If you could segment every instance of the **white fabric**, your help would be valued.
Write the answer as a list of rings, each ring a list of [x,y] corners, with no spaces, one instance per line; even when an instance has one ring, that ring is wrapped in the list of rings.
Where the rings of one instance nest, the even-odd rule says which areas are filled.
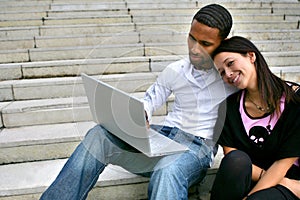
[[[169,96],[173,93],[175,97],[174,103],[171,111],[169,111],[164,123],[165,126],[176,127],[191,134],[208,139],[212,139],[213,129],[217,118],[218,106],[227,96],[237,90],[231,87],[225,86],[222,80],[215,69],[211,69],[207,71],[196,70],[190,63],[189,59],[182,59],[182,60],[172,63],[166,67],[158,77],[156,81],[146,92],[144,99],[144,106],[148,116],[149,122],[151,122],[152,113],[166,102]]]

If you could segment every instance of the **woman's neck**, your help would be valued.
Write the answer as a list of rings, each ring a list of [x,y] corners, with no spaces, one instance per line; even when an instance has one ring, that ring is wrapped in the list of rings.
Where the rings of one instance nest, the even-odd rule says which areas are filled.
[[[261,95],[259,94],[258,90],[246,90],[245,93],[245,107],[248,113],[253,117],[260,117],[264,115],[269,112],[270,112],[270,109],[268,103],[262,99]]]

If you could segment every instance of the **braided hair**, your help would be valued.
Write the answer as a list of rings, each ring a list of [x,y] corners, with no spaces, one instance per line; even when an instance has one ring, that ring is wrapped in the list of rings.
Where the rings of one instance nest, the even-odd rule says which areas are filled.
[[[222,6],[217,4],[210,4],[208,5],[203,7],[194,15],[193,20],[197,20],[198,22],[208,26],[212,28],[216,28],[219,29],[220,33],[219,34],[222,40],[226,38],[229,34],[232,27],[233,22],[232,21],[232,17],[228,10]]]

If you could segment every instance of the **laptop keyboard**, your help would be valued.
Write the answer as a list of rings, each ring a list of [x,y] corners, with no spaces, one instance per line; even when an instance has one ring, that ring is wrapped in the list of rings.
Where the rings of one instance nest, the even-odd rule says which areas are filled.
[[[165,148],[166,146],[170,144],[170,142],[173,142],[171,141],[170,140],[170,139],[162,135],[151,129],[149,130],[150,132],[150,144],[151,150],[155,152],[160,150],[161,149]]]

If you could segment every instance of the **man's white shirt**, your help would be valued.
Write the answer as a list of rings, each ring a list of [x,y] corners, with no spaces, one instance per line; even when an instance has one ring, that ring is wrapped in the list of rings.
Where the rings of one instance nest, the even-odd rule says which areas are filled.
[[[203,138],[212,139],[214,126],[217,118],[219,104],[230,94],[236,91],[235,88],[225,85],[218,73],[214,68],[206,71],[200,70],[196,70],[190,62],[189,59],[182,59],[169,65],[161,72],[156,81],[146,92],[143,101],[145,110],[147,113],[150,124],[153,112],[163,105],[167,100],[169,96],[173,93],[175,98],[174,99],[172,110],[168,112],[163,125],[172,127],[176,127],[184,131]]]

